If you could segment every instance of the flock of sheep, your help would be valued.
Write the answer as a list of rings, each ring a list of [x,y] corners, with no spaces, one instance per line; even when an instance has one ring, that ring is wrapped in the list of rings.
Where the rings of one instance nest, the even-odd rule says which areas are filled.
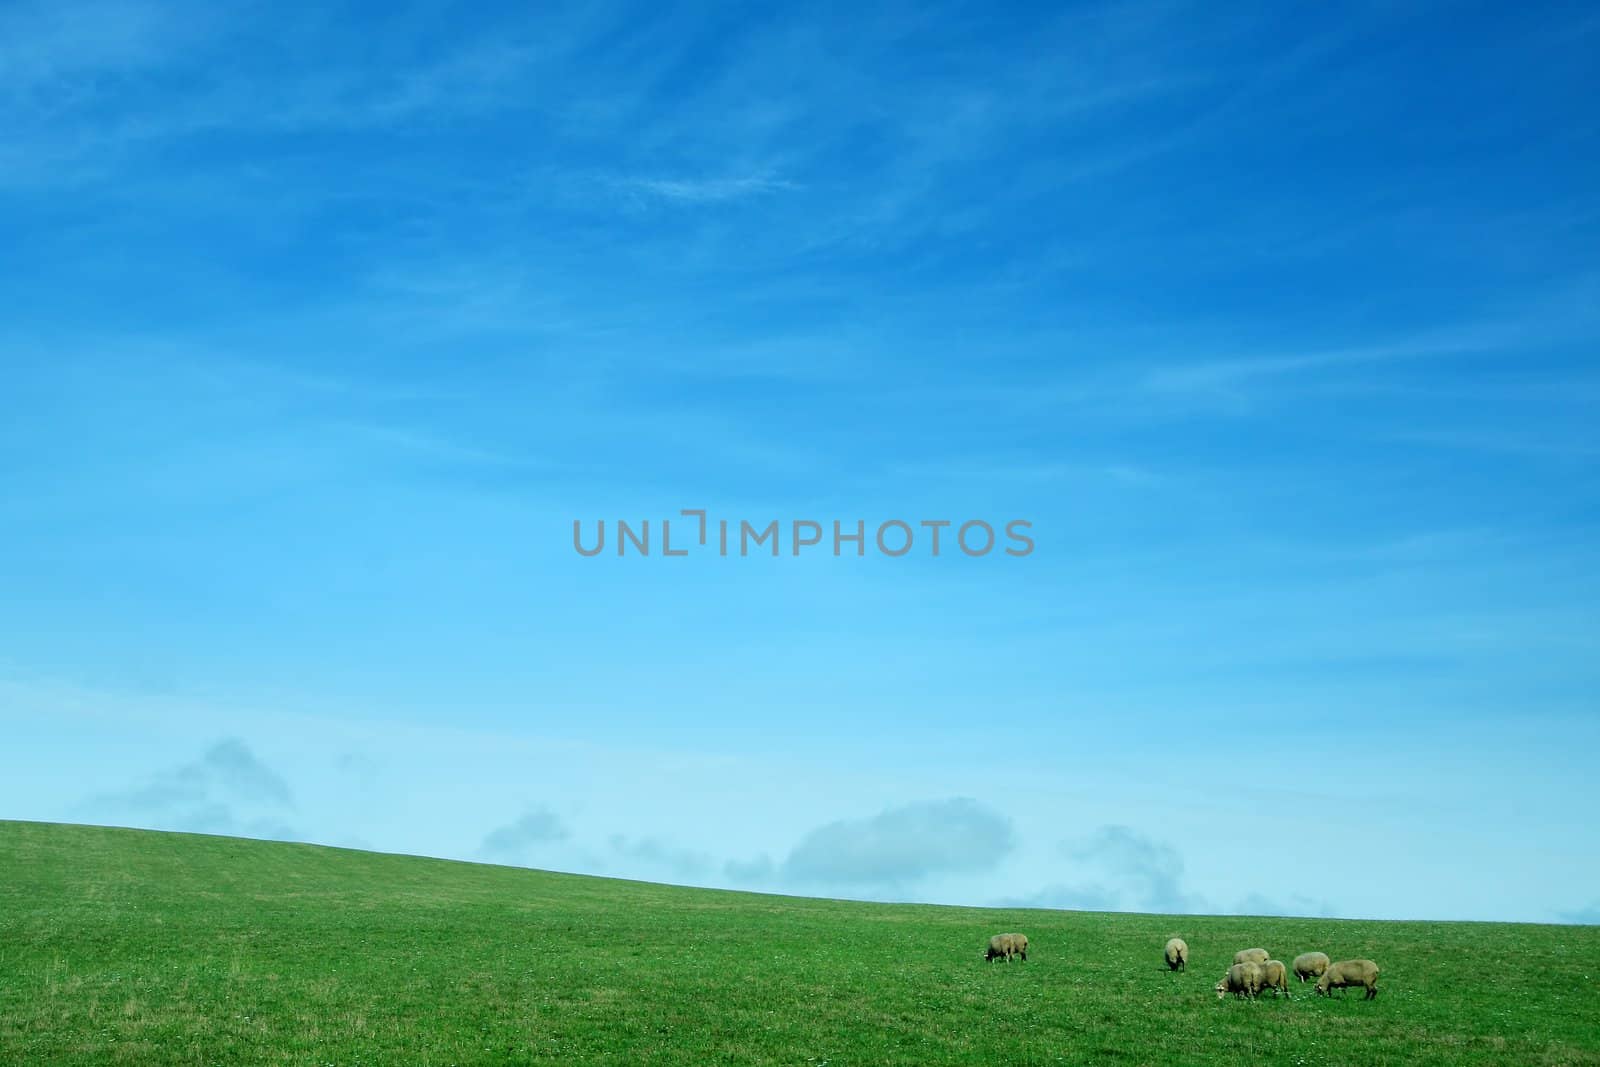
[[[1365,1000],[1376,999],[1379,969],[1372,960],[1354,959],[1332,962],[1326,953],[1314,951],[1295,956],[1291,969],[1300,982],[1315,980],[1315,992],[1326,997],[1332,990],[1358,986],[1365,989]],[[1288,996],[1288,969],[1261,947],[1237,951],[1232,965],[1214,987],[1219,1000],[1231,992],[1241,997],[1256,998],[1263,989],[1270,989]],[[1028,937],[1019,932],[991,936],[984,956],[985,962],[1000,958],[1009,963],[1013,958],[1027,959]],[[1164,945],[1164,960],[1171,971],[1186,971],[1190,948],[1183,938],[1173,937]]]
[[[1295,957],[1292,966],[1295,975],[1301,983],[1314,979],[1316,993],[1326,996],[1333,989],[1361,986],[1366,990],[1364,999],[1376,999],[1378,967],[1372,960],[1355,959],[1332,962],[1326,953],[1309,951]],[[1281,961],[1270,959],[1268,951],[1259,947],[1236,952],[1232,966],[1214,987],[1220,1000],[1231,992],[1239,996],[1254,998],[1265,988],[1289,995],[1287,980],[1288,970]],[[1173,938],[1165,945],[1164,956],[1170,970],[1185,970],[1188,956],[1188,945],[1182,938]]]

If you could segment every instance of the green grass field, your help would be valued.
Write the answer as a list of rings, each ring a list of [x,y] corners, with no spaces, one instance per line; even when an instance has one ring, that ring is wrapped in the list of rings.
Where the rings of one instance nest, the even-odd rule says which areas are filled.
[[[1034,1063],[1533,1064],[1600,1063],[1600,927],[1135,915],[878,905],[706,891],[318,847],[188,835],[0,821],[0,1064],[143,1063],[451,1064],[528,1062],[854,1064]],[[1306,949],[1379,961],[1380,998],[1319,997],[1292,981],[1292,999],[1217,1000],[1211,988],[1236,949],[1260,944],[1285,961]],[[1031,936],[1030,962],[985,964],[980,957],[988,934],[1012,930]],[[1189,972],[1167,973],[1161,946],[1174,933],[1191,942]]]

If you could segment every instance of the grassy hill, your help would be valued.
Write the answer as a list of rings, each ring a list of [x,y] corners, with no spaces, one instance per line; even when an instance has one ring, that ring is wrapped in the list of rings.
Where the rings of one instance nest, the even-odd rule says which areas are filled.
[[[1590,927],[1135,915],[878,905],[706,891],[291,844],[61,825],[0,822],[0,1063],[154,1063],[457,1064],[549,1061],[814,1064],[1071,1063],[1600,1063],[1600,929]],[[1383,971],[1380,999],[1318,998],[1294,982],[1292,1000],[1218,1001],[1211,988],[1235,949],[1261,944],[1286,961],[1305,949],[1377,959]],[[1027,964],[983,964],[979,955],[990,932],[1026,931],[1033,945]],[[1178,933],[1191,943],[1188,973],[1168,974],[1160,960],[1164,939]]]

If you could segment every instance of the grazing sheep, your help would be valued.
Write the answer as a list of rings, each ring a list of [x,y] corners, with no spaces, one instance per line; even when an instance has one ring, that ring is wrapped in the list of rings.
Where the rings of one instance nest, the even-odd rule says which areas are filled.
[[[1029,944],[1029,940],[1025,934],[1015,933],[1011,935],[1013,942],[1013,953],[1026,963]]]
[[[1190,948],[1182,938],[1174,937],[1167,942],[1164,949],[1165,960],[1170,970],[1179,971],[1185,971]]]
[[[1262,986],[1263,975],[1261,966],[1253,961],[1233,964],[1214,988],[1220,1000],[1231,992],[1241,997],[1256,998]]]
[[[1261,947],[1238,951],[1235,955],[1233,962],[1237,964],[1246,962],[1265,963],[1270,957],[1270,953]]]
[[[1328,970],[1330,960],[1326,953],[1318,952],[1308,952],[1296,956],[1292,965],[1297,978],[1302,982],[1318,978]]]
[[[1375,999],[1377,995],[1376,985],[1379,969],[1373,961],[1366,959],[1354,959],[1331,963],[1317,982],[1315,992],[1326,997],[1331,989],[1362,986],[1366,991],[1364,999]]]
[[[991,936],[984,958],[986,962],[1002,956],[1009,963],[1013,957],[1019,957],[1022,961],[1026,961],[1029,942],[1025,934],[1008,933]]]
[[[1287,982],[1287,969],[1281,961],[1270,959],[1259,965],[1262,971],[1262,988],[1279,991],[1287,997],[1289,993]]]

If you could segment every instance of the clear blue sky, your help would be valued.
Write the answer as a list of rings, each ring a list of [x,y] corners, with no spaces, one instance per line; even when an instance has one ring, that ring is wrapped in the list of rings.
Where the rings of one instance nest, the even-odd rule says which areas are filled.
[[[1317,11],[1203,4],[734,6],[607,5],[220,5],[22,0],[0,9],[0,815],[253,834],[696,883],[892,899],[1398,917],[1600,920],[1600,547],[1600,21],[1591,5],[1369,4]],[[660,520],[684,507],[738,520],[1031,520],[1030,557],[580,558],[572,520]]]

